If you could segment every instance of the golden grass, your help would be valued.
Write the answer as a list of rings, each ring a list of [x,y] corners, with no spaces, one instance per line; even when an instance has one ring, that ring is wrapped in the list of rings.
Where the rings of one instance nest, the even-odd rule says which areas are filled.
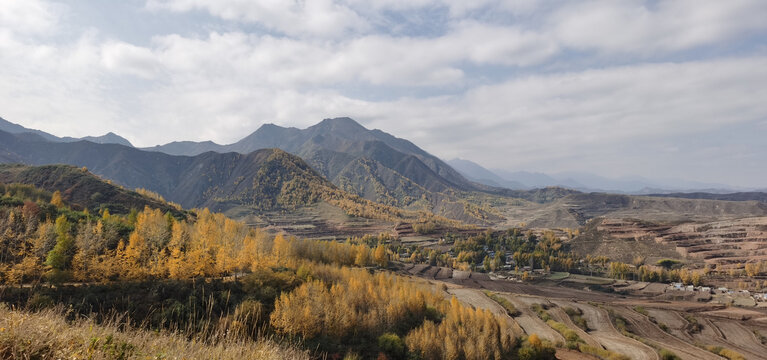
[[[196,339],[190,340],[182,334],[134,329],[120,325],[119,321],[113,321],[106,324],[97,324],[87,319],[67,322],[61,310],[46,310],[34,313],[9,309],[0,303],[0,358],[5,359],[231,359],[310,359],[309,354],[305,351],[279,345],[269,340],[252,341],[223,339],[214,344]]]

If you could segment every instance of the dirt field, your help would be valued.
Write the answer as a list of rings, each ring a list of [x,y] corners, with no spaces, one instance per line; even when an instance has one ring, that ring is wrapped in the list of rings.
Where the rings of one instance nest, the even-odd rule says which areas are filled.
[[[516,296],[508,294],[500,295],[510,301],[522,314],[518,316],[515,319],[527,334],[536,334],[541,338],[552,342],[553,343],[564,343],[565,341],[563,337],[556,331],[550,327],[537,316],[530,308],[527,302],[521,300]]]
[[[675,353],[683,359],[698,360],[711,360],[720,359],[720,357],[714,354],[689,343],[683,341],[663,331],[655,324],[650,321],[647,317],[632,310],[619,306],[611,307],[616,313],[625,318],[629,327],[630,331],[642,337],[655,344],[659,347],[667,349]]]
[[[554,307],[548,310],[548,312],[555,320],[561,322],[565,324],[571,329],[575,331],[581,339],[589,345],[593,346],[597,348],[603,348],[599,341],[573,323],[571,319],[564,310],[560,307]]]
[[[658,349],[668,349],[683,359],[712,360],[722,358],[700,347],[708,345],[720,346],[737,351],[749,359],[767,359],[767,349],[753,331],[767,334],[767,309],[746,309],[705,302],[664,300],[658,298],[613,294],[570,287],[575,285],[561,286],[554,282],[524,283],[501,280],[485,280],[471,272],[452,271],[453,277],[443,280],[448,285],[450,293],[456,295],[462,302],[490,310],[497,314],[505,315],[505,310],[481,291],[490,290],[509,300],[522,313],[512,321],[518,328],[518,333],[537,334],[542,338],[557,344],[565,343],[563,337],[539,318],[531,308],[535,304],[545,304],[549,306],[549,314],[556,320],[565,324],[576,332],[587,344],[625,355],[633,359],[659,359]],[[580,309],[589,327],[588,332],[578,328],[564,311],[565,306]],[[624,335],[615,329],[608,310],[625,319],[632,337]],[[442,269],[432,270],[417,266],[408,271],[422,278],[427,278],[431,281],[442,273]],[[666,285],[641,283],[635,286],[639,291]],[[639,305],[647,315],[641,314],[634,309]],[[574,358],[572,354],[563,353],[561,357]],[[703,326],[693,328],[695,322]]]
[[[624,336],[615,329],[606,310],[586,304],[578,303],[564,303],[564,305],[571,307],[578,308],[583,312],[583,316],[586,320],[590,329],[594,329],[589,332],[602,346],[608,350],[625,355],[633,359],[641,359],[654,360],[659,358],[656,351],[648,346],[638,341]]]

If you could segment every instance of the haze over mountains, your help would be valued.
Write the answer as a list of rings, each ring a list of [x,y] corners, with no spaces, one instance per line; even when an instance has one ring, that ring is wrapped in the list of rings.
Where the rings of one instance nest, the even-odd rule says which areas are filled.
[[[456,158],[446,162],[467,178],[486,185],[503,187],[522,190],[552,186],[559,186],[587,192],[606,192],[642,195],[651,194],[682,193],[692,192],[725,193],[749,191],[764,191],[764,189],[742,188],[725,184],[700,182],[677,179],[651,179],[639,176],[631,176],[616,178],[610,178],[585,172],[563,172],[547,174],[548,173],[520,171],[513,171],[498,169],[489,170],[470,160]]]

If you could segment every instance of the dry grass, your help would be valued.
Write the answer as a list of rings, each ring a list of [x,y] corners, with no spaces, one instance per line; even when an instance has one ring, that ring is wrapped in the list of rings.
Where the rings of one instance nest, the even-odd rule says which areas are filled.
[[[180,334],[131,329],[120,325],[119,320],[100,325],[86,319],[67,322],[61,310],[46,310],[36,313],[12,310],[0,304],[0,358],[5,359],[310,359],[307,352],[282,346],[268,340],[251,341],[223,340],[213,343],[188,338]]]

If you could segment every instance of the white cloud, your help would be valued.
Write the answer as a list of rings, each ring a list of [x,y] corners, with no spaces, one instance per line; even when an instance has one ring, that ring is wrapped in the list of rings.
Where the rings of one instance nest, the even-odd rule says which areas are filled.
[[[0,29],[21,34],[44,34],[49,33],[55,29],[58,23],[58,17],[55,11],[63,11],[61,6],[55,6],[49,3],[38,0],[4,0],[0,5]]]
[[[713,44],[744,33],[767,28],[767,4],[759,0],[694,0],[660,1],[653,5],[646,1],[638,0],[618,1],[597,0],[584,2],[570,2],[555,11],[548,21],[548,25],[565,46],[581,49],[592,49],[604,52],[650,54],[661,52],[684,50],[699,46]]]
[[[269,29],[292,36],[326,36],[333,37],[343,35],[349,32],[361,31],[368,28],[368,24],[355,12],[343,4],[330,0],[234,0],[220,1],[198,0],[148,0],[147,7],[151,9],[168,9],[173,11],[182,12],[193,10],[205,10],[216,16],[229,20],[258,23],[263,25]]]
[[[102,45],[101,50],[101,57],[102,63],[108,70],[135,75],[145,78],[153,78],[159,69],[159,61],[149,49],[120,42],[110,42]]]

